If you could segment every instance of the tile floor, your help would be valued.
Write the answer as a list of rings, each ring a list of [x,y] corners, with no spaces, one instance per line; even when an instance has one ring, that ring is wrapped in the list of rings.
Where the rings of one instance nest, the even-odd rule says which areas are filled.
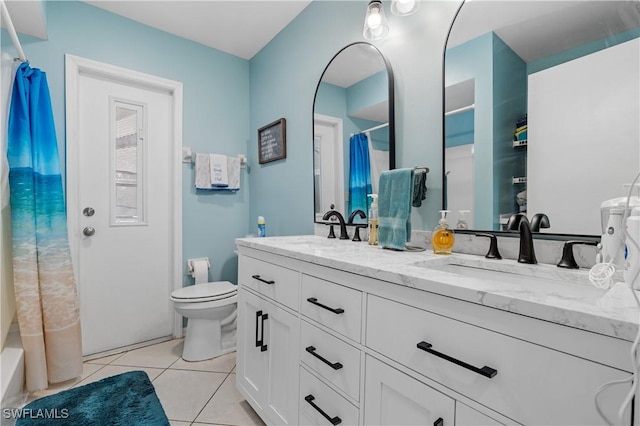
[[[235,382],[235,352],[209,360],[198,362],[185,362],[181,357],[183,339],[177,339],[90,361],[84,363],[83,374],[80,378],[52,386],[45,391],[31,394],[28,401],[102,379],[114,375],[133,370],[142,370],[146,372],[154,385],[159,399],[172,426],[203,425],[227,425],[236,426],[265,425],[236,389]]]

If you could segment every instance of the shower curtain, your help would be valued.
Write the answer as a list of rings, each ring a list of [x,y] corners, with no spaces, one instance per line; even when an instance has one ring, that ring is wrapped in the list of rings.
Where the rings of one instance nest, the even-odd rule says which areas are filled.
[[[368,138],[365,134],[354,134],[350,139],[350,155],[349,200],[349,213],[359,209],[368,214],[369,199],[367,195],[372,193],[371,179],[370,174],[370,164]]]
[[[25,356],[27,391],[45,390],[49,383],[56,383],[80,376],[82,372],[82,347],[77,294],[68,242],[65,207],[57,144],[49,91],[45,73],[25,62],[16,71],[9,113],[7,155],[10,168],[9,177],[13,239],[13,262],[17,315]]]

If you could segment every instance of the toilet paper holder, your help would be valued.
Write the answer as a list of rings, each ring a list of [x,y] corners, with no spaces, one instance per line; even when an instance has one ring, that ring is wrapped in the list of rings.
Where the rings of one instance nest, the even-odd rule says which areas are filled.
[[[194,264],[197,262],[201,261],[205,261],[208,269],[210,268],[210,264],[209,259],[205,257],[206,258],[202,258],[190,259],[187,261],[188,273],[189,274],[193,276],[195,271],[194,270]]]

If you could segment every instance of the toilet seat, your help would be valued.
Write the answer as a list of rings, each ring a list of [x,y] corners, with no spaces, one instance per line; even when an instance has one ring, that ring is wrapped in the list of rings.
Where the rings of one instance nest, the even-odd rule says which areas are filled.
[[[206,302],[226,299],[235,296],[237,293],[237,286],[227,281],[223,281],[221,282],[212,282],[193,285],[176,290],[171,293],[170,299],[175,302]]]

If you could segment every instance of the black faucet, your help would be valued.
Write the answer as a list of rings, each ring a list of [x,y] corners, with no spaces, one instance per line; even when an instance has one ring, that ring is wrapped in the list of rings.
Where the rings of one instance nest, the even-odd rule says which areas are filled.
[[[527,218],[523,213],[518,213],[511,215],[507,223],[506,228],[509,231],[513,231],[518,230],[520,235],[520,245],[518,259],[519,263],[537,264],[537,260],[535,256],[532,233],[531,227]]]
[[[518,259],[519,263],[533,264],[537,264],[537,259],[536,259],[531,228],[529,222],[525,219],[520,221],[519,225],[520,243]]]
[[[569,240],[571,241],[566,241],[563,247],[563,252],[562,257],[557,266],[562,268],[575,269],[579,269],[579,265],[576,263],[575,258],[573,252],[573,245],[586,245],[597,246],[599,241],[587,241]]]
[[[487,233],[476,233],[475,236],[478,237],[486,237],[490,239],[490,244],[489,249],[485,257],[489,259],[495,259],[499,260],[502,259],[498,249],[497,238],[495,235]]]
[[[333,210],[331,210],[323,215],[323,220],[328,220],[332,217],[336,217],[340,224],[340,239],[349,239],[344,218],[340,212]],[[329,238],[332,238],[330,233]],[[332,237],[335,238],[335,235]]]
[[[531,222],[531,231],[534,232],[540,232],[541,227],[542,228],[550,228],[550,223],[549,219],[547,215],[543,213],[537,213],[532,217]]]
[[[353,225],[354,224],[353,221],[356,215],[363,219],[367,218],[366,217],[366,215],[364,211],[360,209],[357,209],[353,211],[348,218],[347,224],[349,225]]]
[[[518,213],[511,215],[506,225],[506,230],[509,231],[515,231],[519,230],[519,225],[523,220],[527,222],[527,216],[522,213]]]
[[[355,209],[350,215],[347,222],[347,225],[354,225],[355,227],[354,237],[353,237],[352,241],[356,242],[360,242],[361,240],[359,233],[360,228],[366,228],[369,226],[366,224],[354,224],[353,221],[356,215],[363,219],[366,219],[366,214],[360,209]]]

